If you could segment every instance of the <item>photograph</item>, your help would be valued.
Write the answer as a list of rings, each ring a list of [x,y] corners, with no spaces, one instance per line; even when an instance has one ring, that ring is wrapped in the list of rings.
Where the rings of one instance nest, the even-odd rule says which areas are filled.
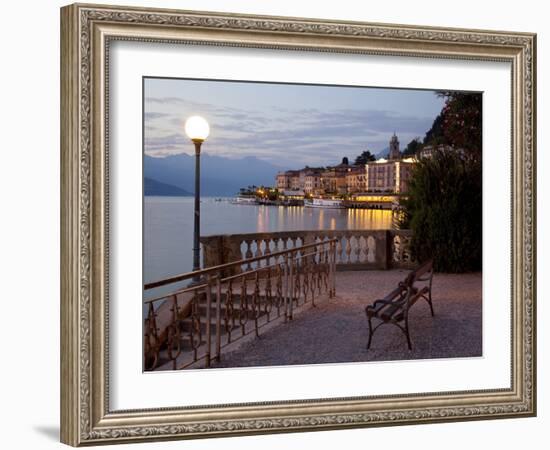
[[[142,82],[143,222],[143,371],[181,370],[331,364],[483,357],[482,292],[483,92],[318,84],[306,84],[143,76]]]

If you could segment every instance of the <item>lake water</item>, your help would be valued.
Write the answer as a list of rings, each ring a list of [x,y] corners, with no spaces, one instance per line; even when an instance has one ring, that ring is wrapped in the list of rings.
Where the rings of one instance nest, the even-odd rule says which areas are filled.
[[[301,230],[334,229],[390,229],[392,221],[391,210],[344,209],[331,209],[254,205],[240,205],[230,203],[228,198],[221,201],[206,197],[201,199],[201,235]],[[144,201],[144,283],[191,271],[192,267],[193,216],[194,199],[190,197],[148,197]]]

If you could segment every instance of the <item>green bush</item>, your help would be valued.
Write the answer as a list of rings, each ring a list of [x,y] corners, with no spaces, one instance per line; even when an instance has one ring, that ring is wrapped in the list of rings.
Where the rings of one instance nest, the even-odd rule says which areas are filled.
[[[453,150],[436,152],[433,157],[423,159],[416,164],[409,184],[408,197],[403,203],[405,211],[403,226],[413,231],[412,251],[418,262],[433,258],[435,271],[455,273],[480,270],[482,262],[482,200],[481,165],[479,161],[468,158]]]

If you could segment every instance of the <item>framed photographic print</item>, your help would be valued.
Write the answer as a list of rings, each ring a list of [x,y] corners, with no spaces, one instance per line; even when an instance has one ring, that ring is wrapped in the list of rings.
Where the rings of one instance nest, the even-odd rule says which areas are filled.
[[[62,167],[62,380],[62,442],[72,445],[98,444],[527,416],[536,414],[535,289],[535,137],[536,36],[529,33],[455,29],[76,4],[61,9]]]

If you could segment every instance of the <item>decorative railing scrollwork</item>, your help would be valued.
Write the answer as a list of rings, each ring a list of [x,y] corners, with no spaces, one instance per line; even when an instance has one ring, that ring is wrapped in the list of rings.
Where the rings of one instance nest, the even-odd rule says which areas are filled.
[[[263,327],[273,321],[279,319],[288,322],[292,319],[294,310],[307,304],[315,305],[315,300],[326,293],[329,298],[335,296],[336,239],[318,240],[306,245],[275,251],[261,244],[262,238],[246,240],[245,254],[252,254],[256,256],[147,284],[144,289],[147,293],[171,284],[188,285],[170,294],[146,299],[147,313],[144,319],[144,366],[146,370],[165,369],[180,369],[191,366],[196,367],[199,362],[204,362],[205,367],[210,367],[212,360],[219,360],[225,347],[240,338],[252,333],[258,338]],[[251,249],[250,242],[256,243],[257,247]]]

